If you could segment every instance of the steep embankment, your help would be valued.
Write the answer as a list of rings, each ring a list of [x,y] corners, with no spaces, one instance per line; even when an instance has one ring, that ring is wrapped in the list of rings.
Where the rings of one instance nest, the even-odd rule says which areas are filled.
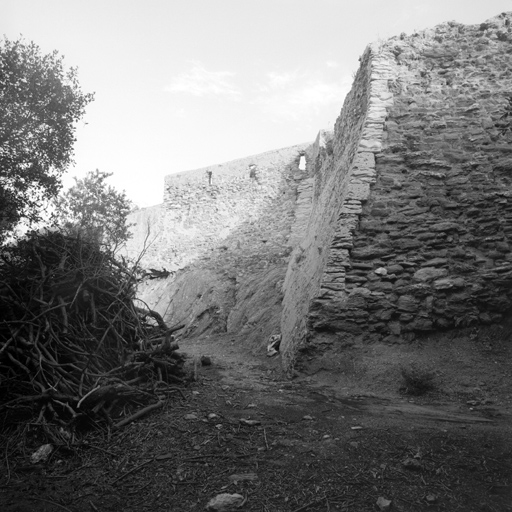
[[[313,212],[306,234],[293,256],[286,280],[282,328],[285,365],[294,365],[299,349],[334,349],[349,339],[403,343],[422,333],[462,326],[496,323],[510,310],[512,275],[512,199],[511,184],[512,48],[511,13],[504,14],[474,27],[451,22],[411,36],[404,35],[369,47],[363,56],[360,69],[335,127],[333,155],[320,155],[316,164]]]

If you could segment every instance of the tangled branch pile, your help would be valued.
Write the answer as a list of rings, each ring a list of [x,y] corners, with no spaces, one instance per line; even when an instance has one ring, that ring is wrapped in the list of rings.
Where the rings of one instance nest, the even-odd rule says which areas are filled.
[[[183,383],[183,357],[176,352],[177,344],[172,342],[172,329],[168,329],[157,313],[135,306],[136,273],[96,244],[58,233],[33,234],[16,245],[1,250],[0,273],[0,415],[5,423],[7,417],[37,418],[36,422],[75,426],[104,419],[111,424],[125,403],[148,404],[170,389],[169,383]],[[141,346],[154,348],[141,350]],[[122,421],[113,426],[121,426]]]

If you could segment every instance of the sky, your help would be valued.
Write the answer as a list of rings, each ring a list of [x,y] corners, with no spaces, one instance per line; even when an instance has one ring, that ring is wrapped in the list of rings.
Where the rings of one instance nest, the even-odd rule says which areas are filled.
[[[33,41],[46,53],[56,50],[64,57],[65,67],[78,67],[78,76],[83,92],[95,92],[95,99],[88,107],[84,119],[77,125],[74,164],[63,179],[66,187],[95,169],[111,173],[110,184],[127,195],[139,208],[162,203],[164,178],[168,174],[202,167],[314,140],[320,129],[332,129],[359,64],[358,58],[372,41],[429,28],[446,21],[475,24],[506,11],[512,11],[511,0],[0,0],[0,37]]]

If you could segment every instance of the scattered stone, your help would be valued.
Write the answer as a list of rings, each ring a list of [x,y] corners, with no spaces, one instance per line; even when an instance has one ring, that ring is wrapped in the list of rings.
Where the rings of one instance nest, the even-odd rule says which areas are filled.
[[[198,418],[197,414],[195,413],[189,413],[191,414],[186,414],[184,417],[185,420],[197,420]]]
[[[279,353],[279,349],[281,341],[281,335],[279,334],[274,334],[276,335],[271,335],[268,340],[267,349],[267,357],[271,357]]]
[[[413,470],[419,470],[423,469],[421,464],[417,459],[413,458],[406,458],[402,463],[402,464],[406,469]]]
[[[243,424],[249,426],[256,426],[261,424],[261,421],[241,418],[239,421]]]
[[[361,426],[355,426],[351,427],[351,430],[361,430],[364,428]]]
[[[53,446],[50,444],[45,444],[41,446],[40,447],[40,448],[32,454],[30,459],[32,464],[36,464],[37,463],[46,461],[53,450]]]
[[[383,497],[379,497],[376,503],[380,511],[385,512],[389,511],[391,509],[392,501],[388,500]]]
[[[426,501],[430,504],[435,504],[437,501],[437,496],[432,494],[428,494],[426,497]]]
[[[206,510],[210,512],[227,512],[239,508],[245,504],[246,500],[242,495],[238,494],[231,494],[223,493],[216,496],[210,500],[206,506]]]
[[[218,415],[214,413],[210,413],[208,416],[209,421],[210,420],[215,419],[220,417]]]

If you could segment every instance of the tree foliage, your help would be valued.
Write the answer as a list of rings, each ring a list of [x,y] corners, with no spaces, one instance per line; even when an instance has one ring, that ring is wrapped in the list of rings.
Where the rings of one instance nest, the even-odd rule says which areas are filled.
[[[78,82],[76,69],[64,70],[62,58],[57,51],[44,55],[35,43],[27,43],[22,39],[13,41],[6,39],[0,40],[0,237],[23,217],[31,221],[39,220],[41,203],[56,196],[60,188],[62,174],[72,162],[76,123],[83,117],[86,105],[93,99],[93,95],[83,93]]]
[[[119,192],[113,187],[107,184],[107,179],[113,174],[97,170],[88,172],[85,178],[81,179],[74,178],[75,184],[67,191],[56,199],[56,222],[67,231],[75,234],[79,234],[89,240],[107,245],[114,250],[131,237],[126,219],[132,208],[132,204],[124,192]]]

